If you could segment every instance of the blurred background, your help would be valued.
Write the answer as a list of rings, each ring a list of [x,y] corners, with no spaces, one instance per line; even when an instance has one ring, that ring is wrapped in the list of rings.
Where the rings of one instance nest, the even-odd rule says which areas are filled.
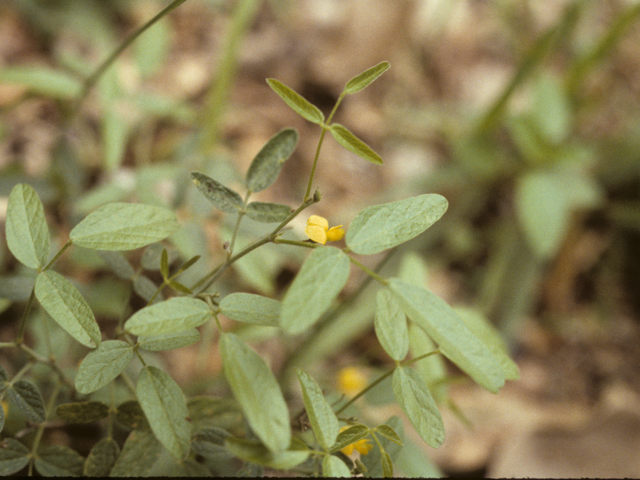
[[[336,118],[383,156],[383,167],[362,161],[329,138],[324,143],[315,182],[324,198],[309,211],[346,226],[363,207],[426,193],[440,193],[450,201],[449,211],[436,225],[392,255],[385,266],[390,274],[399,269],[424,276],[425,285],[448,302],[486,316],[501,331],[522,374],[495,396],[468,382],[449,383],[450,402],[442,408],[448,438],[438,451],[427,447],[406,427],[406,434],[415,440],[398,466],[399,474],[513,477],[640,477],[640,132],[640,3],[635,0],[188,0],[143,34],[88,91],[86,81],[120,43],[170,2],[155,0],[3,0],[0,4],[0,211],[4,212],[11,187],[23,181],[35,187],[44,202],[56,252],[67,240],[69,230],[90,211],[112,200],[164,205],[176,211],[183,228],[170,239],[172,259],[204,256],[181,280],[189,285],[225,256],[221,246],[230,236],[232,220],[213,210],[190,183],[189,172],[198,170],[241,192],[243,175],[261,146],[280,129],[291,125],[300,131],[300,144],[275,185],[255,198],[297,206],[303,197],[320,130],[291,111],[266,85],[266,77],[281,80],[328,114],[347,80],[385,59],[392,68],[367,89],[344,100]],[[374,337],[371,298],[365,295],[338,320],[306,341],[300,364],[319,364],[327,386],[349,365],[369,379],[392,364]],[[126,287],[103,257],[79,248],[66,252],[57,267],[76,282],[107,333],[123,315]],[[238,290],[282,297],[305,253],[267,245],[238,262],[216,288],[223,294]],[[11,341],[33,282],[33,273],[21,268],[8,251],[3,234],[0,240],[0,340]],[[175,350],[158,359],[190,392],[201,393],[212,386],[203,379],[221,370],[216,348],[205,341],[204,345]],[[145,282],[160,282],[149,253],[131,252],[128,259],[142,270],[131,304],[144,306]],[[243,332],[277,369],[286,367],[273,333],[247,328]],[[270,228],[249,222],[239,235],[244,244]],[[371,409],[390,414],[383,398],[371,398]],[[305,217],[294,221],[293,234],[302,239]],[[68,346],[69,368],[83,354]],[[362,279],[354,275],[345,292],[354,291]],[[383,256],[365,259],[373,267]],[[43,341],[35,326],[32,341]]]

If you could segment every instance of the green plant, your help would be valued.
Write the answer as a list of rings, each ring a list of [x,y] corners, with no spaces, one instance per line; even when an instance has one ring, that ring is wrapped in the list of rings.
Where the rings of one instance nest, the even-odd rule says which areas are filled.
[[[159,267],[163,280],[144,306],[120,323],[113,336],[106,339],[85,299],[70,281],[52,269],[65,249],[75,246],[105,251],[126,277],[134,278],[129,262],[116,252],[144,247],[163,240],[180,227],[172,211],[152,205],[110,203],[90,213],[71,230],[68,241],[49,262],[50,239],[43,206],[33,188],[23,183],[14,187],[9,198],[6,228],[8,248],[23,265],[38,272],[14,342],[0,344],[0,348],[19,348],[28,358],[23,368],[11,377],[2,369],[2,398],[9,398],[9,410],[18,409],[35,433],[26,443],[8,436],[0,453],[0,471],[5,474],[15,473],[27,465],[42,474],[135,474],[150,471],[163,448],[173,456],[172,467],[183,474],[209,475],[219,461],[243,460],[246,468],[296,469],[299,473],[346,476],[368,468],[359,461],[354,465],[340,450],[367,437],[372,437],[384,476],[393,476],[393,460],[388,452],[389,441],[402,446],[402,439],[388,423],[372,427],[339,415],[356,400],[391,375],[395,398],[421,437],[434,448],[444,442],[444,425],[426,380],[411,366],[432,355],[445,355],[484,388],[496,393],[506,379],[517,378],[517,369],[486,322],[471,315],[460,315],[426,288],[397,278],[386,278],[365,266],[358,256],[375,254],[395,247],[422,233],[446,212],[447,200],[433,193],[365,208],[352,221],[346,233],[346,248],[284,238],[284,228],[305,209],[321,200],[319,189],[312,193],[314,173],[327,131],[348,150],[373,163],[382,164],[380,157],[346,128],[330,121],[344,97],[364,89],[390,66],[384,62],[349,80],[329,117],[278,80],[268,79],[269,85],[293,110],[322,129],[306,192],[298,208],[284,205],[249,201],[251,194],[270,187],[297,144],[297,131],[286,128],[274,136],[255,157],[245,177],[245,197],[201,173],[191,173],[196,186],[219,210],[238,216],[223,262],[188,288],[174,278],[197,262],[197,256],[187,261],[172,275],[167,250],[162,248]],[[221,313],[235,321],[268,327],[279,327],[287,338],[308,331],[332,305],[348,279],[353,264],[377,282],[375,329],[382,346],[396,365],[338,408],[330,406],[317,382],[305,371],[297,369],[305,411],[314,437],[294,427],[283,392],[265,360],[235,334],[222,327],[218,318]],[[200,340],[197,328],[213,321],[217,327],[225,378],[235,398],[198,397],[187,400],[181,388],[166,372],[148,363],[143,352],[175,349]],[[216,281],[233,263],[266,243],[312,250],[282,301],[238,291],[221,297],[215,290]],[[54,345],[49,357],[37,353],[26,343],[24,334],[36,302],[76,341],[91,349],[73,376],[56,364],[57,349]],[[107,418],[107,433],[85,459],[65,445],[42,446],[43,433],[54,416],[71,423],[95,422]],[[237,250],[237,233],[245,215],[258,222],[278,224],[272,231]],[[128,401],[105,403],[90,396],[103,387],[113,388],[119,381],[131,389]],[[56,374],[44,397],[39,387],[22,377],[40,363]],[[121,450],[112,435],[115,420],[133,429]],[[231,426],[216,420],[221,408],[240,414]],[[438,346],[407,359],[410,344],[414,350],[432,339]],[[142,365],[135,385],[126,370],[135,357]],[[171,299],[158,299],[165,286],[174,291]],[[339,433],[341,420],[350,427]]]

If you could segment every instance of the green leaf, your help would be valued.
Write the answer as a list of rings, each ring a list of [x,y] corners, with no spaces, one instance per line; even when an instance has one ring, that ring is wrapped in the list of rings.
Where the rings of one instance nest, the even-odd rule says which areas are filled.
[[[123,403],[117,407],[116,418],[119,424],[128,429],[138,429],[145,430],[149,428],[149,425],[140,405],[138,401],[134,400],[130,400]]]
[[[172,280],[169,280],[167,284],[168,286],[176,291],[184,294],[189,295],[193,294],[192,290],[187,287],[184,285],[176,281]]]
[[[389,291],[385,289],[378,291],[376,298],[376,310],[374,324],[376,335],[382,346],[392,359],[399,361],[403,360],[406,356],[408,352],[409,344],[408,330],[406,316],[397,302]]]
[[[312,377],[304,371],[297,369],[297,375],[302,388],[303,400],[308,417],[312,428],[318,442],[323,449],[327,451],[332,447],[335,442],[339,432],[339,427],[338,420],[331,407],[324,397],[321,389]]]
[[[120,454],[120,449],[116,441],[111,438],[103,438],[97,442],[91,450],[85,462],[83,470],[83,475],[89,477],[108,477]]]
[[[405,367],[399,367],[394,371],[392,381],[394,394],[397,401],[422,439],[432,447],[437,448],[443,443],[445,436],[444,424],[440,413],[426,385],[419,375],[412,369]]]
[[[137,381],[136,390],[139,403],[156,437],[171,454],[178,459],[182,459],[189,453],[190,447],[191,424],[188,418],[188,411],[185,398],[181,389],[177,384],[168,374],[153,366],[146,366],[141,371]]]
[[[43,206],[36,192],[31,186],[24,184],[18,184],[12,189],[8,201],[6,216],[6,235],[7,245],[12,253],[20,262],[28,267],[37,269],[46,265],[49,256],[50,244],[50,237],[45,218]]]
[[[434,354],[422,359],[415,364],[415,368],[421,375],[426,382],[437,404],[440,404],[446,401],[448,385],[444,380],[447,376],[447,369],[442,355]],[[415,323],[411,322],[409,326],[410,352],[413,358],[435,351],[437,347],[433,340],[428,336],[426,332]]]
[[[382,451],[381,456],[383,475],[384,478],[393,478],[393,463],[389,455],[386,451]]]
[[[254,158],[247,172],[245,182],[248,190],[252,192],[259,192],[271,186],[276,180],[281,170],[283,165],[291,156],[296,146],[298,139],[298,134],[296,130],[291,128],[287,128],[280,131],[269,140]]]
[[[364,476],[370,478],[381,478],[384,474],[383,470],[381,450],[377,448],[373,448],[367,456],[361,456],[360,460],[367,471]],[[403,447],[390,440],[385,435],[378,439],[382,447],[382,451],[386,452],[395,463],[400,454],[413,445],[410,441],[405,442]],[[398,433],[401,438],[403,434],[403,421],[397,416],[392,416],[386,420],[385,424]],[[424,461],[421,457],[415,461]],[[421,456],[424,449],[421,445]]]
[[[330,126],[330,132],[336,141],[345,148],[358,156],[373,163],[381,165],[383,164],[382,158],[365,143],[357,137],[345,127],[337,123],[335,123]]]
[[[163,240],[178,229],[179,225],[174,213],[163,207],[148,205],[124,203],[111,203],[96,209],[70,231],[70,238],[75,245],[93,249],[117,251],[136,249]]]
[[[281,325],[289,334],[297,334],[309,328],[331,305],[346,283],[350,270],[349,257],[336,247],[317,247],[309,256],[291,285],[283,300],[281,318]]]
[[[124,341],[116,340],[103,341],[94,351],[88,354],[82,362],[79,367],[75,382],[75,386],[79,393],[88,394],[101,388],[117,377],[129,364],[133,356],[133,347]]]
[[[245,293],[233,293],[224,297],[220,303],[220,308],[223,314],[229,318],[240,322],[268,326],[278,326],[280,321],[281,307],[281,303],[276,300],[258,295]]]
[[[340,432],[337,437],[335,444],[331,448],[331,453],[334,453],[349,445],[350,445],[368,436],[370,432],[368,427],[364,425],[360,424],[356,424]]]
[[[392,427],[386,424],[382,424],[375,428],[375,432],[385,437],[400,446],[403,446],[403,443],[400,437]]]
[[[200,172],[192,172],[191,177],[200,192],[212,203],[218,208],[224,212],[229,213],[237,213],[242,209],[243,201],[239,194]]]
[[[183,331],[173,332],[158,335],[146,336],[142,336],[137,339],[141,348],[148,351],[163,351],[176,349],[191,345],[200,339],[200,333],[194,327]]]
[[[212,462],[216,463],[222,461],[227,460],[232,457],[232,454],[224,448],[224,442],[230,435],[226,430],[216,427],[208,427],[197,433],[193,438],[191,446],[193,451],[197,454]]]
[[[284,221],[293,211],[289,206],[280,204],[261,202],[252,202],[247,205],[246,214],[249,218],[262,223],[277,223]]]
[[[170,276],[169,267],[168,253],[166,249],[166,248],[162,250],[162,252],[160,262],[160,271],[163,278],[163,279],[167,279]]]
[[[493,393],[497,392],[504,384],[504,379],[503,369],[492,353],[466,326],[451,307],[444,301],[431,292],[423,288],[392,278],[389,282],[389,287],[398,300],[408,317],[424,330],[438,345],[441,352],[470,376],[479,384]]]
[[[332,455],[327,455],[323,458],[322,465],[322,476],[325,477],[343,478],[352,476],[350,470],[347,466],[341,459],[336,456]]]
[[[147,302],[150,302],[153,297],[155,296],[154,304],[159,302],[164,299],[162,293],[156,294],[158,287],[153,281],[146,276],[141,274],[133,277],[133,288],[134,292]]]
[[[83,476],[84,458],[75,451],[66,446],[60,445],[56,445],[41,448],[37,453],[34,464],[36,470],[43,476],[59,476],[74,477]]]
[[[205,323],[211,316],[211,312],[208,306],[204,301],[193,298],[183,297],[175,297],[168,300],[145,307],[134,314],[125,322],[124,329],[129,333],[139,336],[148,336],[181,331],[200,326]]]
[[[389,62],[384,61],[370,68],[348,81],[343,91],[348,94],[352,94],[361,91],[383,74],[390,66]]]
[[[81,91],[82,87],[80,80],[68,74],[58,70],[30,65],[31,66],[24,66],[6,67],[0,68],[0,83],[6,83],[23,85],[35,94],[60,99],[72,99],[78,97]]]
[[[75,286],[64,277],[56,272],[49,270],[39,274],[36,279],[35,286],[35,296],[48,314],[68,333],[77,341],[90,348],[94,348],[101,343],[101,331],[89,306]]]
[[[123,446],[122,451],[111,471],[110,475],[113,477],[128,477],[145,476],[157,460],[162,451],[162,446],[151,431],[134,430],[129,435]]]
[[[0,433],[3,431],[5,423],[5,410],[3,405],[0,405]],[[1,386],[0,389],[4,389],[4,386]]]
[[[98,251],[99,256],[105,261],[106,267],[113,272],[120,278],[126,280],[131,280],[135,275],[134,269],[124,255],[118,252],[110,251]]]
[[[0,448],[0,476],[8,476],[18,472],[24,468],[28,464],[31,457],[31,453],[29,449],[17,440],[9,437],[2,440],[2,444]]]
[[[503,368],[505,379],[510,380],[516,380],[520,378],[518,366],[509,356],[507,352],[507,348],[499,333],[482,314],[475,310],[463,308],[455,308],[456,312],[463,321],[469,330],[481,340],[490,350]]]
[[[226,333],[220,338],[220,348],[223,361],[225,376],[252,429],[268,449],[274,452],[286,450],[290,446],[291,434],[291,429],[289,421],[289,412],[278,383],[273,374],[261,357],[234,334]]]
[[[347,246],[356,253],[368,255],[378,253],[408,241],[423,232],[437,221],[447,211],[448,203],[445,198],[437,194],[426,194],[398,201],[367,207],[356,215],[347,232],[346,239]]]
[[[27,420],[38,423],[44,422],[46,418],[46,412],[42,396],[39,390],[34,384],[27,380],[19,380],[7,389],[8,396],[13,405],[17,407],[22,414]]]
[[[281,99],[291,108],[297,113],[310,122],[322,125],[324,121],[324,115],[317,107],[309,102],[293,90],[275,79],[270,78],[266,80],[268,84]]]
[[[269,467],[281,470],[288,470],[300,464],[306,460],[311,452],[303,443],[298,441],[294,443],[295,448],[279,451],[271,451],[258,441],[243,439],[232,437],[227,437],[224,444],[226,449],[242,460]]]
[[[81,423],[79,424],[93,423],[107,417],[109,414],[109,406],[99,401],[89,401],[85,402],[78,402],[59,405],[56,409],[56,415],[63,420],[70,423]]]

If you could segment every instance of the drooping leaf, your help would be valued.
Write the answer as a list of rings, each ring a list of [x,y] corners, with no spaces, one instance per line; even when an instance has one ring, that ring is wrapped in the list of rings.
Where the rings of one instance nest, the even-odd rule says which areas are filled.
[[[30,65],[26,66],[4,67],[0,69],[0,83],[6,83],[22,85],[26,87],[32,92],[36,94],[59,99],[71,99],[75,98],[80,94],[82,86],[80,80],[64,72],[45,67]]]
[[[101,333],[92,311],[76,287],[63,276],[53,271],[49,270],[39,274],[35,283],[35,296],[48,314],[68,333],[79,342],[88,347],[94,348],[101,343]]]
[[[120,454],[120,449],[117,442],[111,438],[103,438],[96,443],[91,450],[85,462],[83,470],[83,475],[89,477],[108,477]]]
[[[362,158],[373,163],[381,165],[383,162],[382,158],[364,142],[357,137],[345,127],[337,123],[335,123],[330,126],[330,131],[335,140],[348,150]]]
[[[383,289],[377,292],[376,301],[376,310],[374,324],[376,335],[382,346],[392,359],[399,361],[403,360],[407,356],[409,345],[409,340],[406,316],[395,299],[389,291]]]
[[[295,149],[298,139],[298,134],[296,130],[291,128],[287,128],[280,131],[269,140],[254,158],[247,172],[245,181],[248,190],[254,192],[262,191],[272,185],[276,180],[281,170],[283,165],[290,157]]]
[[[358,213],[349,227],[346,237],[347,246],[356,253],[368,255],[377,253],[401,244],[417,236],[436,222],[445,212],[448,206],[447,199],[437,194],[425,194],[399,201],[368,207]]]
[[[211,178],[199,172],[192,172],[191,177],[200,192],[212,203],[221,210],[227,213],[238,213],[242,208],[243,201],[239,194],[223,185]]]
[[[241,322],[259,325],[272,326],[278,326],[280,321],[281,305],[279,301],[266,297],[258,295],[245,293],[233,293],[224,297],[220,303],[220,308],[223,314],[229,318]]]
[[[303,400],[308,417],[314,433],[318,442],[323,449],[327,451],[332,447],[335,442],[339,432],[339,427],[338,420],[333,410],[325,398],[319,386],[311,376],[298,368],[297,375],[302,388]]]
[[[268,84],[281,99],[291,108],[297,113],[309,121],[321,125],[324,121],[324,115],[317,107],[309,102],[293,90],[282,83],[275,79],[270,78],[266,80]]]
[[[151,431],[139,430],[133,430],[129,435],[123,446],[121,453],[111,471],[110,475],[113,477],[128,477],[145,476],[157,460],[162,450],[162,446]]]
[[[148,351],[163,351],[176,349],[191,345],[200,339],[200,333],[194,328],[189,328],[189,329],[181,331],[149,336],[142,336],[137,339],[141,348]]]
[[[503,386],[505,380],[503,370],[496,358],[484,343],[468,329],[452,308],[444,301],[431,292],[423,288],[392,278],[389,282],[389,287],[408,317],[424,330],[438,345],[441,352],[470,376],[479,384],[488,390],[495,393]]]
[[[45,218],[43,206],[36,192],[31,186],[24,184],[18,184],[12,189],[8,201],[6,216],[6,234],[7,246],[14,256],[23,264],[30,268],[37,269],[46,265],[48,259],[50,247],[50,237]]]
[[[400,446],[404,444],[403,443],[400,437],[392,427],[386,424],[382,424],[375,428],[375,432],[380,434]]]
[[[46,412],[42,396],[38,388],[30,381],[21,379],[16,382],[7,390],[7,394],[10,400],[18,409],[27,420],[38,423],[44,422],[46,418]]]
[[[2,445],[0,449],[0,476],[8,476],[18,472],[24,468],[28,464],[31,457],[31,453],[29,449],[17,440],[9,437],[2,440]]]
[[[345,285],[350,271],[350,264],[348,256],[340,250],[334,247],[316,247],[304,263],[285,296],[282,304],[281,325],[289,334],[297,334],[309,328],[330,306]]]
[[[93,392],[106,385],[115,378],[127,367],[133,356],[133,347],[124,341],[116,340],[103,341],[94,351],[88,354],[82,362],[79,367],[75,382],[76,388],[79,393],[86,394]]]
[[[168,374],[153,366],[146,366],[141,370],[136,387],[136,393],[141,407],[155,435],[167,450],[177,459],[182,459],[187,455],[190,449],[191,424],[188,418],[188,411],[185,397],[181,389],[173,379]]]
[[[399,367],[394,371],[392,381],[395,398],[411,422],[417,432],[426,443],[435,448],[439,447],[444,442],[445,432],[443,421],[439,411],[425,383],[413,369],[405,367]]]
[[[242,460],[269,467],[282,470],[288,470],[300,464],[306,460],[311,452],[302,442],[298,441],[294,442],[291,449],[286,450],[272,451],[266,447],[259,441],[231,437],[227,437],[224,444],[226,449]]]
[[[88,401],[84,402],[76,402],[59,405],[56,409],[56,413],[61,419],[70,423],[78,423],[80,424],[93,423],[107,417],[109,413],[109,406],[99,401]]]
[[[36,470],[43,476],[49,477],[52,476],[60,476],[73,477],[82,476],[85,459],[72,449],[63,445],[55,445],[41,448],[37,453],[34,464]]]
[[[383,476],[385,478],[393,478],[393,463],[389,455],[386,451],[382,451],[381,456]]]
[[[220,348],[223,361],[225,376],[252,429],[268,449],[273,452],[283,451],[289,448],[291,437],[291,429],[289,421],[289,412],[278,383],[273,374],[261,357],[234,334],[226,333],[220,338]]]
[[[275,223],[284,221],[293,211],[288,205],[262,202],[252,202],[247,205],[246,214],[249,218],[262,223]]]
[[[322,465],[322,474],[324,477],[343,478],[352,476],[350,470],[347,466],[341,459],[336,456],[332,455],[327,455],[323,458]]]
[[[70,233],[70,240],[76,245],[92,249],[117,251],[136,249],[163,240],[178,229],[179,225],[174,213],[163,207],[149,205],[122,203],[111,203],[97,209],[85,217]]]
[[[139,336],[148,336],[181,331],[200,326],[205,323],[212,316],[207,304],[201,300],[187,297],[176,297],[145,307],[134,314],[125,322],[124,329],[129,333]]]
[[[390,66],[389,62],[383,61],[349,80],[344,88],[344,93],[351,94],[361,91],[383,74]]]
[[[364,425],[360,424],[355,424],[344,430],[339,433],[336,440],[334,444],[331,448],[331,453],[334,453],[368,436],[370,432],[368,427]]]

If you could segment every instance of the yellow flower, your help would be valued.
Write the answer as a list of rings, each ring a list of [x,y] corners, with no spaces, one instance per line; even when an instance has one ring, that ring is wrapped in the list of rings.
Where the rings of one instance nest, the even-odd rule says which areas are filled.
[[[5,418],[8,414],[8,405],[7,401],[3,400],[1,403],[2,407],[4,410]]]
[[[358,451],[361,455],[367,455],[373,447],[373,445],[369,439],[361,439],[341,449],[341,452],[348,456],[350,456],[354,451],[354,449]],[[349,426],[345,426],[340,429],[340,433],[341,432],[349,428]]]
[[[338,374],[338,389],[345,394],[349,396],[353,396],[363,390],[367,385],[367,378],[361,369],[354,367],[347,367],[340,370]]]
[[[328,241],[337,241],[342,239],[345,234],[344,230],[341,225],[330,228],[327,220],[323,217],[315,215],[311,215],[307,221],[307,225],[305,229],[305,232],[310,239],[316,242],[324,245]]]

